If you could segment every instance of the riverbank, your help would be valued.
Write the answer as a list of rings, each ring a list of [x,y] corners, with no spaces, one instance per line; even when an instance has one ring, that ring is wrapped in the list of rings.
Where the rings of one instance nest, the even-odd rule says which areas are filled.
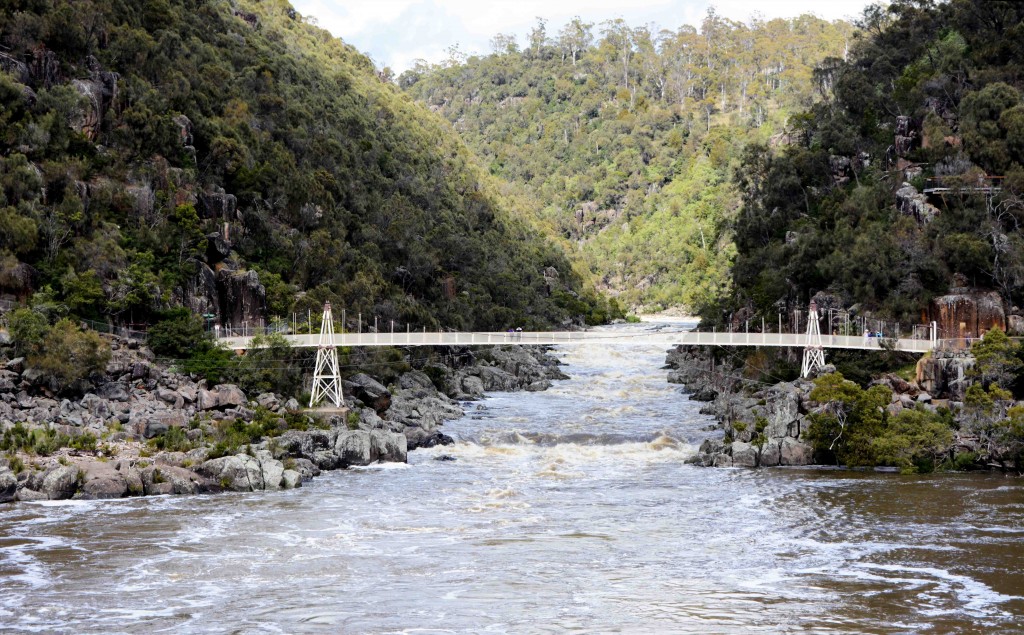
[[[406,462],[408,450],[453,443],[439,428],[445,421],[464,416],[463,403],[481,398],[485,391],[543,391],[563,376],[556,360],[541,347],[501,347],[453,350],[442,361],[433,361],[403,373],[390,388],[365,373],[354,374],[344,382],[345,408],[326,411],[306,411],[296,399],[272,393],[249,395],[232,384],[209,386],[156,361],[152,353],[138,341],[111,340],[112,357],[105,371],[82,386],[84,394],[73,396],[52,393],[41,377],[18,358],[5,361],[0,378],[0,502],[42,500],[116,498],[128,496],[284,489],[297,487],[325,471],[384,462]]]
[[[820,381],[801,379],[769,383],[751,378],[745,355],[740,350],[719,359],[709,349],[679,346],[667,352],[668,382],[683,385],[691,400],[705,403],[700,412],[715,417],[717,424],[690,462],[705,467],[764,467],[820,465],[894,468],[909,472],[941,470],[983,470],[1019,471],[1024,442],[1010,419],[1019,405],[1007,391],[971,389],[970,370],[975,360],[964,353],[930,356],[918,360],[914,379],[909,380],[892,373],[877,375],[864,389],[841,377],[833,366],[827,366]]]

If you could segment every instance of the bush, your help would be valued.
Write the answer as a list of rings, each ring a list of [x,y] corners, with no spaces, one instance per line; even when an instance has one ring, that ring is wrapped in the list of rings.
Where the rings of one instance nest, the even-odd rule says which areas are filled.
[[[894,417],[890,417],[886,409],[892,396],[889,390],[881,385],[864,390],[837,372],[817,378],[809,398],[825,405],[821,411],[812,415],[808,436],[818,456],[850,466],[893,466],[907,472],[932,471],[948,452],[953,440],[949,417],[941,413],[933,413],[923,410],[904,410]]]
[[[28,365],[41,371],[54,381],[59,389],[65,388],[76,381],[88,377],[91,373],[104,371],[111,354],[109,346],[95,331],[84,331],[69,319],[62,319],[50,328],[44,338],[39,352],[28,357]]]
[[[179,359],[188,359],[203,354],[212,348],[212,340],[204,330],[203,319],[199,316],[191,313],[188,309],[178,308],[165,313],[164,318],[152,326],[147,333],[147,341],[150,347],[157,355]]]
[[[48,331],[49,326],[45,316],[33,310],[26,308],[19,308],[11,313],[8,319],[9,328],[16,352],[20,355],[26,355],[38,352]]]

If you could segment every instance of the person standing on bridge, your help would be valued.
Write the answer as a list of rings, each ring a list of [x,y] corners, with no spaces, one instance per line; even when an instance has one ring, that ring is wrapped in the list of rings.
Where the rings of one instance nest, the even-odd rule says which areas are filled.
[[[866,347],[869,343],[869,339],[871,336],[871,334],[869,330],[865,329],[863,337],[864,337],[864,344]]]

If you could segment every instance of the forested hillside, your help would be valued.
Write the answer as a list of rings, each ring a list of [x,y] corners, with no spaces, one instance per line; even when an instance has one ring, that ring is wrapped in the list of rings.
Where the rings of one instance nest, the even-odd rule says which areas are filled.
[[[30,302],[40,310],[118,322],[153,323],[165,310],[181,305],[233,325],[318,308],[324,300],[398,326],[476,328],[539,327],[587,316],[604,320],[595,298],[583,299],[581,285],[561,251],[521,221],[448,127],[378,75],[369,59],[305,21],[283,0],[8,0],[0,16],[0,296]]]
[[[455,50],[449,63],[436,66],[421,65],[398,78],[401,87],[448,118],[494,174],[520,187],[546,230],[561,237],[599,285],[629,305],[661,308],[674,305],[703,306],[727,291],[734,248],[725,224],[739,206],[739,192],[732,184],[731,169],[746,143],[767,141],[785,127],[789,113],[808,108],[816,97],[813,67],[827,59],[843,57],[852,38],[853,26],[843,22],[829,23],[813,17],[740,23],[709,12],[701,27],[656,32],[614,20],[595,25],[576,19],[555,32],[539,21],[522,50],[510,36],[495,36],[491,55],[463,59]]]
[[[750,148],[737,174],[745,201],[732,227],[738,251],[733,279],[735,294],[705,312],[716,320],[741,308],[771,314],[781,306],[801,307],[817,292],[827,292],[835,304],[906,322],[919,322],[935,296],[969,288],[998,291],[1010,317],[1024,302],[1024,242],[1019,229],[1024,216],[1024,39],[1024,4],[954,0],[948,3],[896,2],[887,9],[872,7],[863,16],[863,36],[852,48],[848,62],[829,63],[816,73],[817,84],[828,91],[828,98],[791,120],[788,145],[773,149],[766,146]],[[1003,307],[993,307],[994,323],[1001,326]]]

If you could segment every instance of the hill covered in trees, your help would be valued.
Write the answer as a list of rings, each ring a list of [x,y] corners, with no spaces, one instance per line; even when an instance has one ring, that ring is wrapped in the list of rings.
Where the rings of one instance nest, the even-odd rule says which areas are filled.
[[[377,73],[368,58],[307,22],[285,1],[153,0],[11,0],[0,16],[0,294],[73,315],[117,322],[150,323],[178,305],[234,324],[318,308],[324,301],[404,326],[504,329],[511,325],[546,326],[587,316],[600,321],[608,316],[592,292],[588,297],[561,250],[524,223],[450,130]]]
[[[902,1],[865,11],[861,33],[845,62],[833,59],[816,71],[815,82],[829,97],[791,119],[788,145],[772,149],[765,145],[749,148],[737,173],[744,202],[734,221],[722,226],[733,232],[738,252],[732,278],[735,294],[707,306],[705,314],[715,320],[741,309],[772,314],[781,306],[801,307],[817,292],[826,292],[841,306],[858,305],[863,311],[909,323],[919,321],[933,298],[956,289],[996,290],[1009,313],[1024,303],[1024,242],[1019,229],[1024,216],[1024,43],[1024,5],[1014,2],[976,2],[954,0],[944,3]]]
[[[740,202],[739,190],[732,184],[732,169],[746,143],[767,141],[784,128],[790,113],[808,108],[816,97],[813,68],[825,60],[845,56],[854,28],[845,22],[829,23],[813,17],[740,23],[709,12],[701,27],[656,32],[615,19],[595,25],[576,19],[553,33],[540,21],[521,50],[513,37],[496,35],[491,55],[466,58],[455,51],[449,63],[435,66],[420,65],[398,77],[399,86],[446,117],[496,176],[520,187],[542,226],[563,240],[599,287],[619,297],[627,305],[657,308],[683,304],[693,308],[705,305],[727,292],[734,249],[727,226]]]

